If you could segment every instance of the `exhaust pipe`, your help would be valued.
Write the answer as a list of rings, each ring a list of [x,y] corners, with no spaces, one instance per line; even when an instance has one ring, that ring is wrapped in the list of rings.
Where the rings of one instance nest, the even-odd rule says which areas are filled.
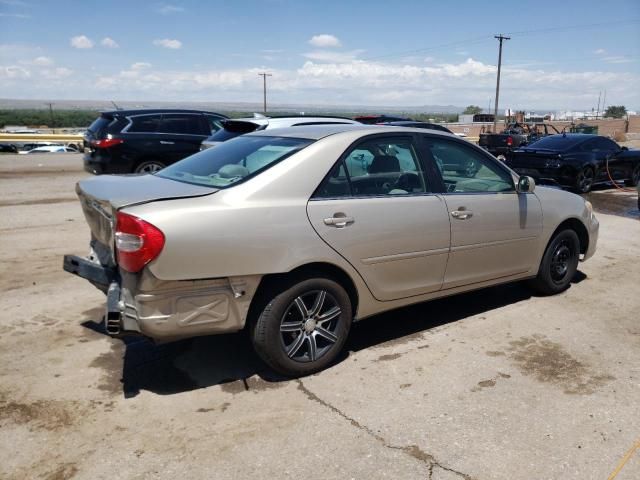
[[[107,333],[112,336],[120,335],[122,327],[120,305],[120,296],[121,292],[120,285],[116,282],[112,282],[109,286],[107,293],[107,306],[105,318],[105,329]]]

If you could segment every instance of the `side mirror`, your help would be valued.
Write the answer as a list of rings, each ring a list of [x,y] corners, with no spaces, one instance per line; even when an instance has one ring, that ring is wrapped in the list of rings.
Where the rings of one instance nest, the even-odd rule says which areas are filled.
[[[535,182],[533,178],[529,176],[520,176],[516,188],[517,193],[533,193],[535,189]]]
[[[622,146],[621,149],[623,151],[627,151],[630,149],[626,146]]]

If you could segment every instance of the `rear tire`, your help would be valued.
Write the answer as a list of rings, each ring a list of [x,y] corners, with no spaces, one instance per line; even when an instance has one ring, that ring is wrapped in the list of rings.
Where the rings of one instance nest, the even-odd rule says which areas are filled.
[[[579,239],[575,231],[570,229],[566,229],[559,232],[552,238],[547,247],[542,259],[537,277],[530,282],[533,289],[539,293],[545,295],[551,295],[559,293],[567,289],[576,272],[579,259],[580,249]]]
[[[166,167],[165,164],[161,162],[154,160],[144,161],[137,165],[133,173],[141,173],[148,174],[155,173]]]
[[[341,351],[347,338],[352,323],[352,306],[348,295],[342,286],[328,278],[315,277],[299,280],[280,291],[272,291],[268,296],[266,305],[260,313],[251,330],[251,340],[255,350],[262,360],[275,371],[286,376],[293,377],[308,375],[324,369],[332,364]]]
[[[595,173],[592,167],[587,166],[580,170],[577,174],[574,187],[577,192],[583,194],[590,192],[594,182],[595,178]]]

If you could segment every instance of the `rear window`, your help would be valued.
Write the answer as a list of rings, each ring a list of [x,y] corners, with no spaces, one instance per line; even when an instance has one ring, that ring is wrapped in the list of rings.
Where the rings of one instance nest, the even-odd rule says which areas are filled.
[[[241,136],[210,149],[205,150],[184,159],[160,171],[157,175],[161,177],[193,184],[217,188],[226,188],[241,182],[262,172],[278,162],[311,144],[313,140],[296,138],[253,136]]]
[[[105,116],[99,116],[88,128],[88,130],[94,133],[98,133],[105,129],[113,120],[113,118],[103,117]]]
[[[586,138],[566,137],[560,134],[543,137],[524,148],[539,149],[544,149],[562,151],[567,150],[584,141]]]

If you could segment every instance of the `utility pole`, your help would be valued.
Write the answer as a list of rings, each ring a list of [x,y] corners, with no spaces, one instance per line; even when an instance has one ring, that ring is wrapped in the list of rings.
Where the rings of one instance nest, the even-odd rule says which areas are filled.
[[[501,66],[502,50],[503,40],[510,40],[510,37],[506,37],[501,34],[493,37],[499,40],[499,53],[497,75],[496,94],[495,99],[494,118],[493,129],[493,133],[496,133],[497,125],[497,119],[499,99],[500,78],[501,70]]]
[[[267,112],[266,89],[266,77],[268,76],[272,76],[272,74],[264,72],[262,73],[258,73],[258,75],[263,77],[263,109],[265,116]]]
[[[605,104],[606,100],[606,88],[604,91],[604,95],[602,105],[603,118],[605,118],[606,108]]]
[[[601,90],[599,93],[599,95],[598,102],[596,112],[596,120],[597,120],[599,115],[600,109],[600,103],[602,92]]]
[[[49,106],[50,118],[50,128],[53,129],[54,127],[54,120],[53,111],[52,107],[53,103],[47,103],[45,104]]]

